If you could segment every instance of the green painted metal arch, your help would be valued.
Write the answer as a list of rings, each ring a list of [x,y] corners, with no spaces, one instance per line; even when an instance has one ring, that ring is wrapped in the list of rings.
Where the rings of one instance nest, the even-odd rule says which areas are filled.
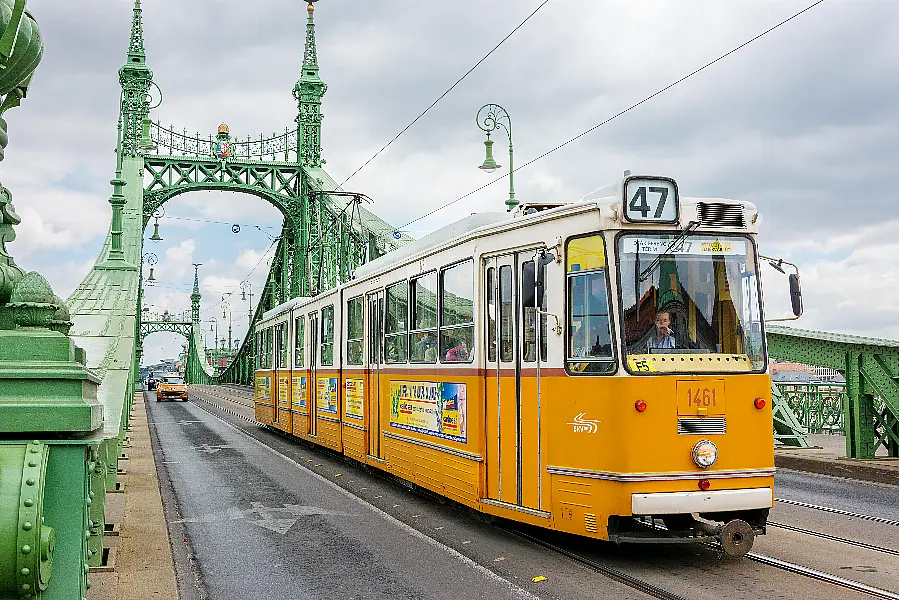
[[[144,229],[145,231],[153,213],[168,202],[183,194],[199,191],[211,191],[244,193],[255,196],[266,201],[278,210],[284,218],[284,225],[296,230],[301,226],[296,217],[296,204],[300,201],[259,187],[250,185],[223,183],[219,182],[215,183],[204,182],[167,188],[144,194]]]

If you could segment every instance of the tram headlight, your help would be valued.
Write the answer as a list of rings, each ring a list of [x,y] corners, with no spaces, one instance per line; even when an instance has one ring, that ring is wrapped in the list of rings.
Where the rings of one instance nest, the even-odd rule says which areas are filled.
[[[695,444],[692,450],[692,457],[695,464],[701,468],[708,468],[716,463],[718,456],[718,450],[716,445],[710,440],[701,440]]]

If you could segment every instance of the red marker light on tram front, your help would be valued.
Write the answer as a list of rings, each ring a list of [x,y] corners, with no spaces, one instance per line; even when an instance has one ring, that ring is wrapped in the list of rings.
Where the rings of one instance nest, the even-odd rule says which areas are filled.
[[[643,400],[639,400],[637,401],[636,401],[634,406],[635,406],[636,411],[641,413],[645,411],[647,407],[647,403]]]
[[[754,400],[754,406],[758,409],[762,409],[766,406],[766,402],[764,398],[759,397]]]
[[[701,491],[706,491],[710,489],[710,480],[706,479],[703,479],[699,481],[698,485]]]

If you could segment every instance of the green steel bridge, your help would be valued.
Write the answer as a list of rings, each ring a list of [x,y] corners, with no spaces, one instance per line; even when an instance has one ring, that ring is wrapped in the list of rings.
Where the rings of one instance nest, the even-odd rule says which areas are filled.
[[[144,232],[153,215],[170,200],[187,192],[209,190],[240,192],[262,198],[282,212],[283,223],[272,265],[252,322],[274,306],[292,297],[314,295],[347,280],[354,267],[412,241],[364,207],[362,194],[342,190],[323,167],[321,147],[322,100],[328,88],[319,75],[313,3],[309,0],[305,50],[293,96],[297,103],[296,123],[277,135],[234,139],[225,124],[213,135],[190,134],[151,120],[153,77],[145,53],[140,0],[135,0],[130,41],[119,75],[121,91],[116,172],[112,181],[110,229],[93,269],[65,301],[54,294],[44,277],[18,268],[7,248],[19,223],[9,190],[0,186],[0,471],[0,598],[83,599],[89,586],[89,566],[100,566],[103,555],[104,505],[106,493],[117,488],[118,461],[123,453],[133,399],[139,392],[139,369],[145,337],[162,330],[184,335],[188,346],[186,376],[192,384],[250,383],[254,363],[253,326],[229,367],[218,376],[208,362],[201,334],[199,274],[195,271],[190,313],[165,319],[142,314]],[[870,460],[883,448],[891,457],[899,457],[899,342],[771,326],[766,331],[771,357],[835,369],[845,376],[846,386],[836,394],[774,387],[774,426],[777,439],[788,446],[808,446],[807,433],[818,410],[821,425],[845,432],[847,456]],[[25,8],[25,0],[0,0],[0,115],[20,104],[43,51],[37,22]],[[0,161],[7,142],[6,122],[0,118]]]

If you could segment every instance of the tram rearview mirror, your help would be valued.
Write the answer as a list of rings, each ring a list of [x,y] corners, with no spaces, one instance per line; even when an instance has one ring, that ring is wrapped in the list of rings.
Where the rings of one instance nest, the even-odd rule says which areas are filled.
[[[797,274],[790,274],[789,277],[790,295],[793,313],[797,317],[801,316],[803,312],[803,306],[799,275]]]
[[[545,291],[546,265],[551,264],[555,261],[554,253],[545,251],[538,255],[536,262],[538,266],[536,274],[536,296],[539,300],[538,304],[542,307]],[[532,303],[527,306],[533,305]]]

